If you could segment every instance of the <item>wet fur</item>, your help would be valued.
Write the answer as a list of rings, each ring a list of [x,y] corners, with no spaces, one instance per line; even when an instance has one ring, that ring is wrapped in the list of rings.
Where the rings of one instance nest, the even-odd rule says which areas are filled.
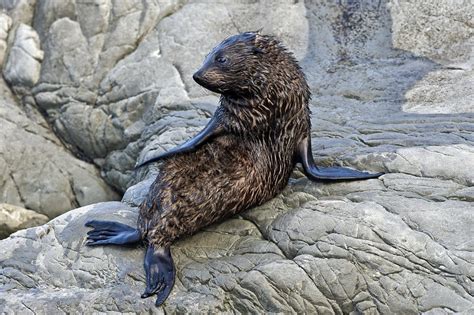
[[[296,162],[295,156],[297,145],[309,132],[309,90],[302,72],[292,55],[285,50],[274,38],[253,34],[253,40],[237,44],[246,46],[230,52],[230,58],[243,58],[242,50],[250,52],[250,57],[256,59],[251,63],[247,62],[248,68],[241,68],[238,72],[222,74],[212,70],[207,74],[210,81],[223,80],[229,81],[228,76],[233,78],[234,89],[243,94],[249,93],[253,97],[245,98],[238,95],[222,96],[216,114],[218,115],[227,134],[212,140],[195,151],[174,156],[165,160],[160,167],[160,174],[153,183],[146,201],[140,207],[139,227],[144,237],[157,246],[168,246],[174,241],[184,235],[193,234],[201,228],[271,199],[285,187]],[[255,57],[253,49],[258,49]],[[225,46],[215,50],[229,48]]]
[[[219,106],[208,124],[201,132],[184,144],[161,155],[141,163],[139,167],[155,161],[162,161],[159,174],[151,186],[146,200],[141,204],[137,229],[117,222],[92,220],[85,224],[93,229],[88,232],[87,245],[124,245],[145,242],[147,247],[144,263],[146,278],[146,288],[142,298],[157,295],[156,305],[161,305],[171,292],[175,277],[175,269],[169,247],[174,241],[185,235],[189,235],[208,225],[267,201],[279,193],[286,185],[296,163],[300,161],[307,176],[314,180],[348,180],[374,178],[380,175],[339,167],[320,168],[315,165],[311,152],[309,99],[310,93],[304,75],[293,56],[275,38],[254,33],[243,33],[229,38],[216,47],[206,58],[202,67],[193,77],[202,86],[221,95]]]

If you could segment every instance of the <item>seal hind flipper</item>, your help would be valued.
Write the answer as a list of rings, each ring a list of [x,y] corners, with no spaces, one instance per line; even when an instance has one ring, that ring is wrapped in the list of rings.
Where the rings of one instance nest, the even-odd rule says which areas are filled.
[[[364,179],[377,178],[385,173],[372,173],[360,171],[342,167],[338,167],[320,168],[315,165],[312,154],[311,146],[311,142],[309,137],[305,137],[298,145],[298,157],[303,166],[305,174],[312,180],[328,181],[343,180],[353,180]]]
[[[127,245],[139,243],[142,239],[139,230],[127,225],[118,222],[108,221],[93,220],[86,222],[85,226],[94,228],[87,233],[87,239],[86,246],[107,245]]]
[[[151,244],[149,244],[147,249],[144,262],[144,267],[146,275],[146,287],[145,291],[141,296],[142,298],[146,298],[156,294],[157,298],[155,305],[160,306],[168,297],[174,285],[175,277],[175,270],[173,261],[169,247],[161,247],[157,249]]]
[[[150,159],[143,161],[134,168],[137,169],[150,163],[158,161],[175,155],[181,153],[189,152],[194,150],[214,137],[220,135],[224,130],[224,128],[220,122],[220,117],[216,111],[216,113],[209,122],[204,129],[195,136],[184,143],[168,151]]]

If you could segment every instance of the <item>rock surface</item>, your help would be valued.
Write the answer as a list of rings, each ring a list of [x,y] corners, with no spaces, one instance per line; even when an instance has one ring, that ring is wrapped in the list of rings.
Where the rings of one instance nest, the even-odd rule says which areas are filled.
[[[0,239],[6,238],[12,233],[18,230],[36,226],[44,224],[49,221],[48,217],[44,215],[36,213],[35,211],[29,210],[16,206],[3,203],[0,206]]]
[[[304,178],[293,180],[282,194],[268,203],[176,243],[171,249],[178,269],[176,285],[163,310],[167,312],[244,312],[347,313],[358,311],[363,313],[404,314],[460,312],[468,313],[473,310],[472,283],[473,274],[472,239],[472,204],[457,195],[467,187],[452,181],[428,177],[416,177],[399,173],[384,175],[381,179],[328,185],[312,183]],[[0,312],[23,312],[29,309],[39,313],[60,312],[160,312],[153,305],[153,299],[139,299],[144,286],[142,263],[144,248],[126,249],[115,247],[85,247],[86,221],[92,218],[117,220],[134,226],[138,210],[116,202],[98,204],[71,211],[41,227],[20,231],[0,243],[5,250],[0,262],[0,281],[5,291],[0,297]]]
[[[15,39],[12,45],[3,73],[4,77],[10,84],[14,86],[33,87],[39,79],[41,67],[41,63],[43,59],[43,52],[40,48],[40,44],[38,34],[29,26],[21,23],[16,30]]]
[[[3,13],[0,13],[0,65],[3,65],[7,48],[7,44],[8,34],[11,27],[12,21],[12,19],[7,15]]]
[[[13,81],[11,86],[23,105],[3,107],[2,125],[15,113],[11,129],[7,143],[22,142],[15,135],[32,131],[64,154],[51,165],[59,165],[69,158],[66,170],[79,163],[89,183],[103,187],[97,171],[89,164],[71,157],[61,146],[58,136],[74,154],[100,167],[106,182],[125,193],[123,201],[93,205],[68,212],[45,225],[21,231],[0,242],[0,313],[33,311],[37,313],[118,311],[131,312],[337,313],[425,314],[474,313],[474,232],[474,104],[473,3],[469,1],[339,1],[179,1],[95,1],[24,1],[0,1],[12,22],[0,25],[0,41],[9,32],[7,43],[13,48],[20,23],[34,27],[44,54],[38,81],[31,89]],[[153,156],[185,141],[205,124],[217,105],[218,98],[197,86],[190,77],[211,47],[233,33],[261,28],[280,37],[299,59],[312,89],[313,152],[318,165],[336,164],[388,173],[377,180],[327,184],[310,182],[296,170],[288,188],[273,201],[176,243],[172,249],[178,271],[178,282],[163,309],[154,308],[152,299],[139,299],[144,286],[143,249],[84,248],[85,222],[88,218],[118,219],[133,226],[137,215],[136,205],[142,200],[156,171],[155,165],[134,173],[134,163]],[[19,204],[32,208],[54,209],[60,200],[79,197],[74,188],[50,198],[54,203],[37,202],[38,186],[30,189],[32,181],[16,183],[0,176],[1,200],[19,195],[9,191],[25,191],[29,201]],[[68,173],[65,180],[57,172],[49,177],[64,180],[60,187],[85,177]],[[10,159],[5,165],[16,172],[22,168],[21,160]],[[68,207],[90,203],[92,199],[82,203],[69,202]],[[11,95],[10,89],[2,85],[2,94]],[[91,191],[83,189],[85,198],[95,195]]]
[[[0,117],[0,201],[34,210],[51,218],[55,217],[73,208],[105,200],[116,200],[120,198],[118,194],[107,185],[100,177],[99,171],[95,167],[72,156],[62,145],[60,141],[49,129],[44,121],[37,123],[28,117],[27,113],[19,107],[4,81],[0,78],[1,101]]]

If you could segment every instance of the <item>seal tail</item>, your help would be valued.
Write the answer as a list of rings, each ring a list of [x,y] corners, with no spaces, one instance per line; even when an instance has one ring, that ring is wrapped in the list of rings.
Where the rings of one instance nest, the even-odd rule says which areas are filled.
[[[372,173],[360,171],[342,167],[338,167],[320,168],[315,165],[312,155],[311,142],[307,136],[298,145],[298,156],[299,160],[303,165],[305,173],[309,178],[313,180],[326,181],[349,180],[354,180],[376,178],[384,174],[385,173]]]

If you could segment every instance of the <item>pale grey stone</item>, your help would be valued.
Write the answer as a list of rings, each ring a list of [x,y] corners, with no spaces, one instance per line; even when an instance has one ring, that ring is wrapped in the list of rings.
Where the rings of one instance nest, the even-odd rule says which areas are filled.
[[[422,114],[438,114],[461,113],[474,113],[474,93],[472,87],[474,84],[474,71],[470,65],[465,67],[459,67],[445,68],[442,70],[433,72],[429,74],[421,80],[410,90],[406,93],[407,101],[403,107],[404,111]]]
[[[459,0],[461,1],[440,0],[435,3],[428,0],[423,0],[419,1],[390,1],[389,3],[393,28],[393,39],[394,47],[414,52],[418,55],[439,60],[464,60],[469,59],[472,53],[472,49],[474,30],[472,23],[474,4],[472,1]]]
[[[78,206],[108,200],[116,200],[120,197],[100,178],[100,174],[97,168],[72,156],[63,146],[55,134],[46,126],[39,124],[28,118],[27,114],[15,103],[15,99],[3,80],[1,80],[2,94],[0,110],[0,168],[0,201],[6,203],[28,208],[52,218]]]
[[[124,194],[123,203],[100,204],[71,211],[42,227],[18,232],[0,244],[6,255],[0,261],[0,312],[61,312],[241,313],[418,314],[473,313],[472,282],[473,275],[472,206],[474,199],[474,126],[473,105],[472,1],[301,1],[204,0],[182,1],[80,1],[37,1],[33,19],[32,1],[0,1],[15,26],[33,23],[45,52],[39,83],[19,93],[25,114],[34,124],[18,118],[18,110],[6,106],[0,114],[2,125],[19,137],[10,136],[0,151],[0,201],[55,210],[59,202],[71,207],[111,197],[99,179],[99,172],[88,164],[59,152],[46,169],[50,182],[33,184],[41,170],[22,168],[34,162],[26,154],[53,152],[62,144],[48,128],[49,123],[71,152],[99,166],[106,181]],[[287,189],[274,200],[175,243],[172,249],[178,272],[177,284],[163,308],[154,308],[152,299],[139,299],[144,286],[143,249],[103,248],[84,248],[85,219],[118,219],[135,226],[138,210],[125,205],[139,206],[158,172],[158,162],[136,171],[134,166],[188,140],[206,124],[218,104],[218,96],[199,87],[191,78],[211,48],[234,33],[262,28],[262,32],[277,35],[300,61],[312,91],[311,110],[313,152],[318,166],[340,165],[388,173],[376,180],[329,183],[310,182],[296,169]],[[53,145],[30,143],[26,134],[38,135]],[[0,100],[13,97],[10,90],[0,84]],[[5,145],[13,143],[15,161]]]
[[[31,25],[32,20],[34,15],[35,7],[36,0],[0,0],[0,9],[4,12],[8,14],[12,19],[13,23],[15,26],[21,23]]]
[[[421,177],[425,177],[440,178],[453,181],[463,185],[474,186],[474,145],[459,144],[447,146],[430,146],[422,148],[418,147],[397,149],[396,152],[375,154],[354,159],[354,163],[360,166],[370,164],[374,167],[378,166],[378,169],[384,169],[390,172],[396,172],[409,174]]]
[[[452,213],[457,207],[444,209],[435,202],[411,206],[398,214],[383,200],[354,200],[349,191],[343,192],[350,199],[327,197],[323,200],[303,191],[315,185],[304,178],[292,184],[279,196],[262,206],[243,213],[243,218],[235,217],[220,224],[208,227],[198,234],[178,241],[171,248],[177,268],[177,282],[163,309],[154,308],[152,299],[141,300],[139,296],[145,286],[142,265],[144,248],[97,247],[89,248],[84,245],[87,229],[83,224],[90,219],[118,220],[135,227],[138,210],[121,203],[102,203],[71,211],[43,226],[18,232],[0,243],[6,252],[0,261],[0,282],[4,288],[0,312],[20,311],[25,307],[45,313],[50,303],[63,310],[137,312],[195,312],[199,311],[244,312],[296,312],[349,313],[357,310],[378,313],[417,313],[431,310],[435,306],[457,312],[468,312],[472,307],[474,300],[469,293],[469,279],[472,275],[472,258],[465,254],[473,249],[466,230],[472,222],[465,218],[458,221],[453,215],[447,225],[439,224],[435,227],[430,216],[447,218],[445,213]],[[30,269],[21,264],[25,260],[33,262],[35,269]],[[390,190],[396,200],[396,190]],[[449,225],[456,226],[456,230],[449,229]],[[458,207],[460,213],[468,213]]]
[[[2,69],[8,44],[7,42],[8,38],[9,31],[12,25],[12,19],[7,15],[3,13],[0,13],[0,65]]]
[[[49,220],[45,215],[39,214],[34,211],[25,209],[20,207],[8,204],[2,203],[0,205],[0,239],[7,237],[12,233],[18,230],[36,226],[44,224]]]
[[[6,79],[12,86],[33,87],[39,79],[40,75],[41,65],[43,58],[43,52],[40,48],[40,42],[37,33],[29,25],[21,24],[16,28],[15,38],[9,52],[5,66],[3,70],[3,74]]]
[[[155,179],[151,177],[146,180],[141,181],[127,189],[121,201],[131,206],[133,206],[137,207],[145,200],[150,188]]]

